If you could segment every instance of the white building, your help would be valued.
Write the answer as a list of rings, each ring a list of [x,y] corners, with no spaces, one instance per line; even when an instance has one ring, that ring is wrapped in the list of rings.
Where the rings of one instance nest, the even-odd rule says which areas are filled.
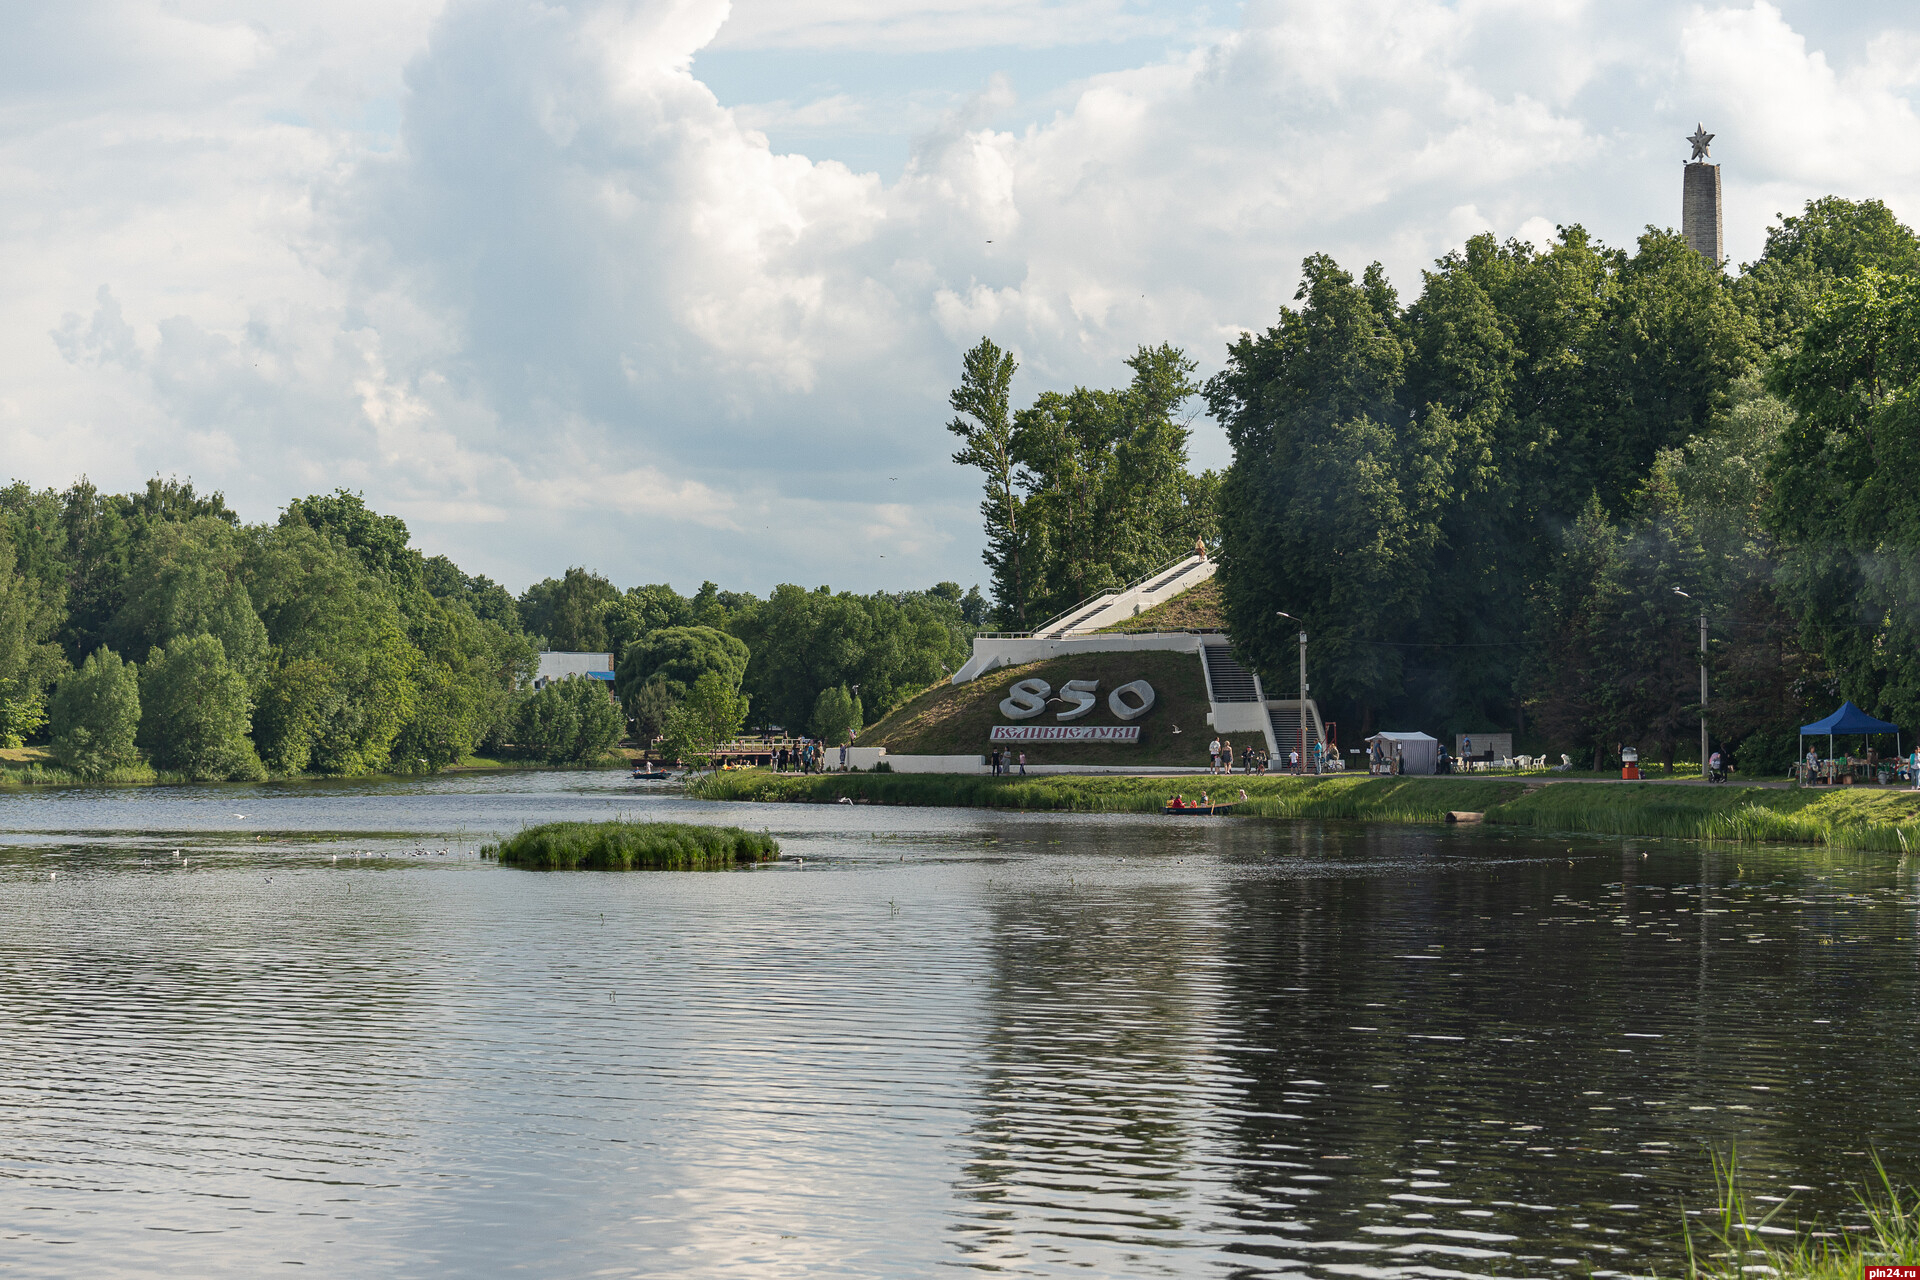
[[[572,676],[582,675],[603,681],[610,685],[614,679],[614,654],[608,653],[542,651],[539,655],[539,667],[533,683],[535,689],[543,688],[549,683]]]

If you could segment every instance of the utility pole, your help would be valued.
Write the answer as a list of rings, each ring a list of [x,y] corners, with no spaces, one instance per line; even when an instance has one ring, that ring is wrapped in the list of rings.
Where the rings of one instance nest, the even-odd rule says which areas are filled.
[[[1299,696],[1298,709],[1300,773],[1305,773],[1309,760],[1306,731],[1307,697],[1306,655],[1308,636],[1304,628],[1298,633],[1299,653]],[[1277,611],[1276,616],[1298,622],[1302,621],[1283,611]],[[1320,772],[1316,764],[1315,773]]]
[[[1307,691],[1306,663],[1307,651],[1307,634],[1303,629],[1299,634],[1299,713],[1302,769],[1303,774],[1309,758],[1306,739]],[[1315,772],[1319,771],[1316,763]]]
[[[1709,741],[1707,706],[1709,690],[1708,681],[1708,647],[1707,616],[1703,606],[1699,615],[1700,703],[1700,764],[1703,782],[1708,778]],[[1678,596],[1691,600],[1691,596],[1676,586],[1671,589]]]
[[[1704,778],[1707,766],[1709,743],[1707,712],[1708,690],[1708,659],[1707,617],[1703,608],[1699,618],[1700,628],[1699,652],[1700,656],[1700,702],[1701,706],[1700,739],[1701,765]]]

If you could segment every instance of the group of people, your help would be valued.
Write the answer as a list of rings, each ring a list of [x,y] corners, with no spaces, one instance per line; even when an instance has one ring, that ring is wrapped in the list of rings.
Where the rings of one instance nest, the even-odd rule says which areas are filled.
[[[825,745],[817,741],[802,739],[797,744],[790,746],[783,745],[773,749],[771,763],[776,772],[798,771],[804,773],[822,772],[826,766]]]
[[[1229,739],[1214,738],[1209,745],[1210,759],[1210,772],[1214,774],[1233,774],[1236,752]],[[1269,753],[1249,746],[1238,753],[1241,772],[1245,774],[1267,774],[1269,766]],[[1290,753],[1289,766],[1297,769],[1299,757],[1297,751]]]
[[[1026,776],[1026,756],[1024,752],[1015,753],[1008,749],[997,748],[989,755],[993,776],[1011,776],[1017,763],[1018,775]]]
[[[1860,779],[1885,785],[1903,781],[1910,782],[1914,790],[1920,790],[1920,745],[1904,756],[1882,757],[1876,749],[1870,747],[1862,758],[1851,753],[1829,760],[1822,760],[1815,749],[1809,748],[1804,760],[1796,771],[1803,786],[1821,783],[1832,785],[1844,779]]]
[[[1183,794],[1177,793],[1168,801],[1167,807],[1171,809],[1213,808],[1216,804],[1211,799],[1209,793],[1203,791],[1198,802],[1188,802]],[[1249,799],[1247,792],[1242,788],[1239,792],[1239,799],[1244,801]],[[1219,802],[1222,806],[1234,803],[1230,800]]]

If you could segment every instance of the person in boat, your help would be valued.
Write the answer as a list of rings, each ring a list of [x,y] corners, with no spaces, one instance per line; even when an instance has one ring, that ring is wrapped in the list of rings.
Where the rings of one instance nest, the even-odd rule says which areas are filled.
[[[1170,809],[1183,809],[1187,807],[1184,797],[1180,794],[1176,793],[1169,802],[1167,807]]]
[[[1210,799],[1209,793],[1203,791],[1198,807],[1210,807],[1212,803]]]

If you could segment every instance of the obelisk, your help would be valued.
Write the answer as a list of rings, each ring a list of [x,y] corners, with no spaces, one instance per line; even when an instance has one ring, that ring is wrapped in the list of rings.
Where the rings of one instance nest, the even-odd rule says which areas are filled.
[[[1682,232],[1687,244],[1719,269],[1723,259],[1722,211],[1720,166],[1708,162],[1709,146],[1715,135],[1706,133],[1702,125],[1697,124],[1695,133],[1688,139],[1693,148],[1692,158],[1685,168],[1683,191]]]

